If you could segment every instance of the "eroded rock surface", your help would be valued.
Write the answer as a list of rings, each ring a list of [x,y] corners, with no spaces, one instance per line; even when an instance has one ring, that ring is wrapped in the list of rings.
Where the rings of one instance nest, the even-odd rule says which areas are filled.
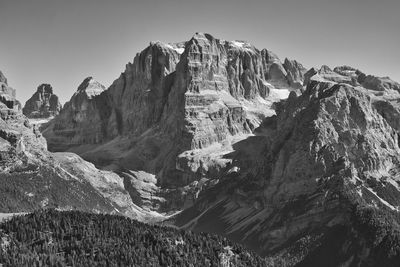
[[[84,81],[70,101],[53,121],[43,127],[43,133],[53,151],[74,151],[94,164],[90,164],[73,154],[54,154],[62,169],[80,181],[84,181],[120,211],[133,209],[139,216],[150,218],[155,211],[183,211],[169,222],[181,228],[221,234],[244,244],[269,258],[272,266],[365,266],[396,266],[400,259],[399,239],[400,183],[400,96],[398,83],[389,79],[365,74],[359,70],[348,66],[312,68],[307,71],[298,61],[287,59],[282,63],[276,55],[266,49],[259,50],[247,42],[219,40],[208,34],[197,33],[189,41],[175,44],[152,43],[129,63],[118,79],[106,90],[90,77]],[[0,134],[9,144],[18,144],[19,132],[15,130]],[[97,174],[86,178],[86,172]]]
[[[47,144],[36,125],[31,124],[18,108],[18,103],[15,99],[15,91],[8,88],[2,91],[0,101],[0,192],[0,212],[4,213],[27,212],[42,208],[74,209],[97,212],[120,214],[141,220],[162,220],[162,215],[152,213],[139,207],[132,202],[128,191],[124,190],[124,178],[113,172],[99,170],[91,163],[85,161],[77,155],[72,153],[51,153],[47,151]],[[88,93],[94,90],[92,81],[88,81],[86,86]],[[3,85],[7,85],[4,76],[0,75]]]
[[[95,97],[100,95],[105,89],[103,85],[96,81],[91,77],[87,77],[80,85],[69,101],[65,104],[59,115],[55,119],[51,121],[53,131],[57,132],[57,135],[53,135],[48,139],[46,130],[44,133],[47,139],[49,149],[53,151],[64,151],[69,147],[75,144],[86,143],[94,143],[99,142],[103,139],[104,127],[108,127],[106,123],[101,121],[102,111],[107,112],[107,107],[103,97]]]
[[[1,86],[0,95],[0,107],[2,111],[2,117],[4,113],[8,113],[12,114],[21,109],[21,105],[20,105],[19,101],[16,100],[16,94],[15,89],[11,88],[8,84],[7,79],[1,71],[0,72],[0,88]]]
[[[99,166],[128,174],[132,171],[145,171],[155,176],[157,185],[169,192],[183,188],[196,188],[192,184],[202,179],[215,179],[221,169],[231,162],[224,155],[232,152],[232,144],[249,136],[265,117],[274,114],[272,104],[279,99],[287,97],[290,91],[300,92],[305,70],[301,64],[295,61],[287,60],[283,64],[276,55],[266,49],[259,50],[247,42],[219,40],[208,34],[197,33],[187,42],[168,44],[155,42],[138,54],[121,75],[108,89],[90,99],[85,99],[84,106],[77,104],[77,99],[75,94],[54,121],[44,127],[43,133],[49,144],[49,148],[55,151],[73,151]],[[168,204],[158,207],[169,209]],[[185,204],[185,199],[177,201]]]
[[[333,266],[344,264],[379,264],[383,259],[392,267],[399,255],[399,251],[391,252],[381,244],[372,243],[377,234],[372,229],[388,229],[387,221],[394,222],[400,209],[400,160],[398,117],[400,109],[392,102],[399,101],[400,95],[389,87],[383,97],[374,90],[358,86],[350,86],[351,80],[342,77],[351,77],[323,67],[320,71],[309,71],[307,90],[299,97],[292,92],[286,102],[277,106],[277,115],[266,119],[253,136],[234,145],[233,162],[217,185],[201,193],[196,204],[179,215],[175,223],[181,227],[197,231],[216,232],[242,242],[260,253],[271,257],[286,258],[289,265],[312,266],[328,262]],[[394,229],[384,237],[390,240],[399,238]],[[380,223],[372,225],[372,221],[385,216]],[[377,255],[378,251],[386,253],[387,257]],[[323,258],[317,253],[325,253]],[[389,101],[387,95],[393,96]]]
[[[53,117],[58,114],[62,107],[59,101],[58,96],[53,93],[53,87],[49,84],[42,84],[38,86],[37,90],[29,100],[27,100],[22,110],[24,115],[30,118],[46,118]]]

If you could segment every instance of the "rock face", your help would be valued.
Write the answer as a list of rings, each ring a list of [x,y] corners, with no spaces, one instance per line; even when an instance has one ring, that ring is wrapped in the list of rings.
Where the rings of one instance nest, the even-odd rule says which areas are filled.
[[[76,152],[86,159],[108,169],[121,171],[128,175],[129,171],[144,171],[154,175],[158,186],[174,190],[188,186],[193,189],[200,179],[213,179],[228,162],[223,156],[232,150],[232,144],[246,137],[259,125],[262,119],[273,114],[272,103],[278,99],[287,97],[289,91],[299,91],[299,84],[302,84],[305,70],[298,62],[287,60],[282,64],[278,57],[267,49],[259,50],[247,42],[219,40],[208,34],[197,33],[187,42],[172,44],[152,43],[134,58],[133,63],[127,64],[124,72],[107,90],[86,101],[84,106],[77,104],[77,99],[74,95],[58,116],[50,124],[45,126],[43,132],[51,150]],[[182,203],[176,205],[182,207]]]
[[[29,100],[25,104],[22,110],[24,115],[30,118],[47,118],[52,117],[58,114],[62,107],[59,101],[58,96],[53,93],[53,87],[49,84],[42,84],[38,86],[37,90]]]
[[[286,102],[277,106],[277,115],[266,119],[253,136],[234,145],[233,162],[217,185],[201,194],[195,205],[178,216],[175,225],[196,231],[217,232],[246,244],[263,255],[278,255],[291,261],[290,265],[317,266],[329,262],[328,266],[359,265],[375,266],[385,260],[389,266],[395,266],[400,254],[400,250],[391,251],[384,242],[376,246],[377,232],[389,228],[382,238],[390,240],[398,238],[396,227],[388,226],[393,223],[397,226],[400,207],[400,193],[398,185],[400,181],[399,104],[400,94],[388,87],[383,98],[376,90],[347,84],[349,75],[337,73],[324,66],[320,71],[309,71],[307,90],[299,97],[292,92]],[[387,95],[392,95],[392,100],[387,99]]]
[[[41,162],[50,163],[57,177],[73,177],[79,192],[87,192],[80,186],[87,186],[94,195],[91,201],[75,199],[80,208],[86,203],[98,203],[96,196],[101,196],[107,204],[95,204],[108,212],[110,207],[125,214],[142,218],[157,211],[183,211],[168,221],[180,228],[221,234],[242,243],[268,258],[272,266],[397,266],[400,259],[400,186],[400,85],[388,78],[369,75],[349,66],[312,68],[307,71],[299,62],[286,59],[283,63],[269,50],[259,50],[247,42],[219,40],[208,34],[197,33],[187,42],[172,44],[152,43],[136,57],[108,89],[88,77],[58,115],[41,129],[52,151],[74,151],[93,165],[70,153],[42,154]],[[6,147],[13,147],[12,151],[23,151],[28,145],[20,140],[18,127],[0,133]],[[41,146],[39,138],[32,147]]]
[[[1,86],[0,95],[0,107],[3,112],[13,113],[14,111],[18,111],[21,107],[20,103],[16,100],[16,96],[15,89],[12,88],[8,86],[7,80],[3,73],[0,70],[0,88]]]
[[[392,80],[388,77],[378,77],[371,75],[367,75],[357,69],[353,68],[349,66],[343,66],[335,67],[333,71],[327,66],[323,66],[318,70],[313,68],[308,71],[305,75],[305,84],[307,84],[309,77],[314,76],[314,79],[320,80],[330,81],[349,84],[355,86],[361,86],[367,89],[382,92],[379,94],[395,92],[400,92],[400,84]],[[315,74],[319,74],[315,76]]]
[[[102,113],[97,112],[100,111],[107,112],[107,107],[104,107],[105,101],[103,97],[95,98],[103,92],[105,88],[91,77],[87,77],[79,86],[77,90],[71,98],[70,101],[65,104],[59,115],[52,122],[53,124],[52,129],[58,134],[52,138],[48,138],[49,150],[64,151],[71,145],[85,143],[96,143],[101,141],[103,137],[102,134],[107,126],[106,122],[102,123]]]
[[[0,75],[3,90],[1,94],[0,105],[0,208],[0,213],[13,212],[27,212],[42,208],[75,209],[87,211],[120,214],[143,220],[148,216],[148,212],[133,204],[129,192],[124,189],[124,178],[110,171],[97,170],[94,165],[71,153],[51,153],[47,151],[46,142],[36,125],[31,125],[28,119],[21,112],[15,99],[15,91],[9,88],[3,75]],[[92,82],[88,80],[84,88],[91,88]],[[152,219],[157,220],[153,212]],[[87,89],[88,93],[94,91]]]

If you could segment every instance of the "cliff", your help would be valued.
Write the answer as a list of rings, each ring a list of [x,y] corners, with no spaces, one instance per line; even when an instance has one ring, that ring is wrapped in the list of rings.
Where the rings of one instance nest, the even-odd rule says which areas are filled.
[[[397,230],[400,193],[398,184],[400,177],[400,157],[399,131],[397,119],[400,113],[398,102],[400,94],[391,87],[383,91],[363,87],[359,85],[351,86],[348,77],[324,67],[308,78],[306,90],[300,97],[292,93],[286,101],[277,105],[277,115],[266,119],[255,131],[256,135],[234,145],[235,151],[231,154],[233,163],[215,186],[201,193],[195,205],[177,216],[175,224],[190,230],[219,233],[241,242],[263,255],[289,259],[292,265],[304,266],[317,265],[338,266],[343,264],[373,266],[386,262],[387,266],[394,266],[399,256],[399,249],[390,250],[386,242],[376,243],[378,239],[392,240],[398,238]]]
[[[42,130],[52,151],[72,151],[101,167],[124,173],[131,180],[136,180],[129,171],[143,171],[155,176],[155,183],[163,193],[155,193],[163,197],[176,199],[177,203],[157,206],[161,209],[174,209],[182,206],[185,199],[177,190],[186,186],[191,187],[202,179],[214,179],[221,169],[229,163],[223,156],[233,150],[231,145],[249,136],[266,116],[274,114],[272,106],[275,101],[286,97],[291,90],[299,93],[305,71],[304,67],[296,61],[286,60],[283,64],[276,55],[266,49],[259,50],[249,43],[241,41],[228,41],[217,39],[208,34],[196,33],[189,41],[172,44],[154,42],[135,57],[132,63],[127,64],[125,70],[108,89],[90,99],[85,100],[85,106],[80,105],[74,95],[58,116]]]
[[[23,115],[15,98],[15,90],[8,87],[6,79],[1,73],[2,90],[0,100],[0,213],[28,212],[44,208],[57,208],[63,210],[75,209],[84,211],[120,214],[143,220],[149,216],[148,212],[133,204],[129,194],[124,188],[123,178],[112,172],[99,170],[92,164],[71,153],[51,153],[47,151],[47,144],[36,125],[32,125],[27,118]],[[160,220],[154,212],[149,220]]]
[[[53,87],[49,84],[42,84],[38,86],[37,91],[36,91],[29,100],[27,100],[22,110],[24,115],[30,118],[47,118],[52,117],[58,114],[62,107],[59,101],[58,96],[53,93]]]

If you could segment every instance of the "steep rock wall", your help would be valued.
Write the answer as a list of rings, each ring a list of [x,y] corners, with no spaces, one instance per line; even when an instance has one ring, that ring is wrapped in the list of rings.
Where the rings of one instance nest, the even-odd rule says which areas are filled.
[[[27,100],[22,110],[24,115],[30,118],[46,118],[51,117],[57,115],[60,111],[62,106],[59,101],[58,96],[53,93],[53,87],[49,84],[42,84],[38,86],[37,90],[30,99]]]
[[[97,165],[120,171],[126,169],[137,171],[142,170],[155,174],[159,185],[170,187],[182,187],[202,178],[216,175],[216,171],[230,162],[222,159],[223,154],[218,154],[217,159],[208,157],[207,153],[214,153],[222,143],[226,151],[231,150],[232,143],[244,138],[256,128],[264,117],[273,114],[272,103],[277,100],[275,91],[299,90],[297,83],[302,83],[304,68],[297,62],[287,60],[288,72],[278,57],[268,50],[259,50],[247,42],[219,40],[208,34],[197,33],[189,41],[175,44],[151,43],[149,47],[138,54],[121,75],[107,90],[87,101],[91,116],[84,115],[86,111],[72,108],[72,104],[68,104],[54,121],[44,127],[43,133],[47,140],[51,149],[61,151],[67,150],[76,152]],[[78,123],[67,119],[81,117]],[[76,98],[72,98],[70,103],[76,102]]]
[[[277,106],[277,116],[266,119],[261,126],[255,131],[256,135],[236,144],[232,164],[217,184],[201,194],[193,207],[186,210],[176,218],[175,224],[196,231],[216,232],[242,242],[264,255],[291,251],[290,247],[298,241],[303,245],[302,250],[296,252],[298,262],[304,260],[300,253],[309,253],[306,240],[327,236],[330,231],[336,227],[354,227],[352,219],[354,207],[361,208],[374,207],[375,211],[383,210],[395,216],[400,208],[399,198],[400,164],[399,132],[391,117],[385,116],[375,107],[377,98],[375,92],[367,89],[329,81],[320,81],[320,77],[311,78],[306,91],[300,96],[290,95],[286,103]],[[361,262],[369,257],[375,257],[372,250],[361,256],[347,248],[342,248],[343,262]],[[344,242],[351,244],[359,242],[348,238]],[[320,246],[331,246],[327,243]]]

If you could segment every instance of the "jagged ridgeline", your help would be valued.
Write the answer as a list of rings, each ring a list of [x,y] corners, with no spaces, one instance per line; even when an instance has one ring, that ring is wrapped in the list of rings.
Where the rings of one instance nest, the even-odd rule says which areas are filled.
[[[15,90],[8,86],[7,79],[0,71],[0,185],[0,213],[28,212],[42,208],[74,209],[87,211],[123,214],[135,218],[145,216],[140,208],[133,203],[129,194],[124,188],[123,178],[112,172],[99,170],[92,164],[85,161],[76,154],[68,153],[51,153],[47,151],[47,145],[37,126],[33,124],[22,114],[20,104],[15,98]],[[40,87],[34,97],[43,100],[38,107],[52,99],[51,87],[45,85]]]
[[[28,215],[15,217],[0,224],[0,237],[2,241],[0,249],[0,263],[6,266],[272,266],[271,262],[220,236],[202,233],[198,234],[178,230],[171,228],[149,225],[120,216],[103,215],[73,211],[67,212],[61,212],[53,210],[38,211]]]
[[[31,98],[27,100],[22,110],[24,115],[30,118],[47,118],[52,117],[58,114],[62,107],[56,94],[54,94],[52,86],[49,84],[42,84],[38,86],[37,91],[33,94]]]
[[[312,68],[307,71],[298,61],[286,59],[282,61],[269,50],[256,48],[247,42],[220,40],[208,34],[197,33],[189,41],[171,44],[153,42],[126,65],[126,69],[107,89],[90,77],[84,80],[69,101],[55,118],[41,128],[51,151],[62,151],[53,154],[47,151],[43,137],[18,111],[18,103],[2,77],[1,136],[2,154],[0,207],[3,212],[31,211],[40,207],[49,207],[121,214],[144,221],[162,220],[182,229],[218,234],[244,245],[279,266],[399,266],[400,163],[400,84],[387,77],[377,77],[348,66]]]

